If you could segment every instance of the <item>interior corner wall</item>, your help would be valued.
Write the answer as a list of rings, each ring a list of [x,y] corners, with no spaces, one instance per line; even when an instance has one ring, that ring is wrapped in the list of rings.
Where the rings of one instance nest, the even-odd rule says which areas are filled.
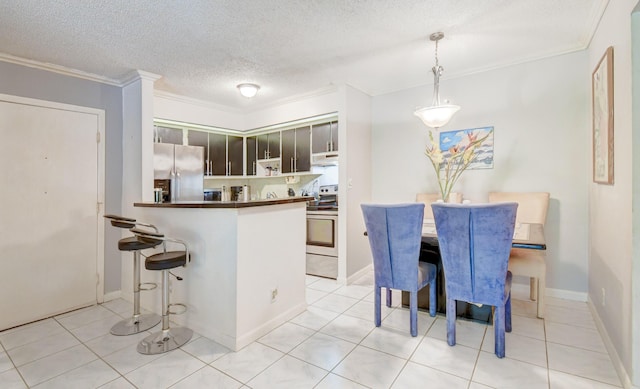
[[[552,195],[545,230],[547,245],[547,292],[586,299],[588,273],[587,256],[587,200],[590,158],[587,152],[588,110],[590,87],[587,52],[582,51],[493,70],[441,82],[440,91],[442,98],[451,100],[463,107],[441,131],[494,126],[494,167],[490,169],[466,170],[453,189],[474,202],[486,202],[490,191],[547,191]],[[425,154],[429,130],[413,113],[415,107],[430,104],[433,86],[424,86],[373,97],[372,195],[375,202],[413,202],[418,192],[438,192],[434,170]]]
[[[638,0],[623,0],[609,3],[588,49],[589,59],[589,76],[595,68],[609,46],[613,46],[614,81],[614,185],[606,185],[590,182],[588,189],[589,197],[589,298],[617,353],[612,359],[615,366],[617,358],[629,376],[635,375],[634,384],[640,385],[639,368],[633,369],[633,365],[639,366],[638,361],[632,361],[632,341],[640,335],[640,328],[633,328],[632,316],[640,307],[632,298],[633,284],[633,270],[632,259],[640,254],[633,252],[632,240],[637,239],[638,231],[633,229],[633,221],[640,218],[631,204],[640,200],[640,193],[633,190],[633,183],[638,180],[638,173],[633,170],[634,140],[632,122],[631,14]],[[592,130],[590,126],[582,135],[590,139]],[[588,147],[590,153],[592,145],[590,140]]]
[[[345,136],[340,138],[340,150],[346,150],[346,153],[341,153],[346,160],[346,169],[341,172],[340,179],[341,202],[340,207],[345,206],[346,218],[341,218],[339,227],[346,232],[341,235],[346,241],[346,250],[343,257],[349,259],[345,261],[346,269],[346,281],[363,269],[372,264],[371,252],[368,240],[363,233],[366,229],[364,225],[360,204],[370,202],[371,198],[371,131],[372,125],[371,120],[372,114],[371,110],[372,98],[364,93],[349,86],[345,86],[344,101],[345,101],[344,118],[339,118],[345,125],[341,127],[347,129]],[[341,201],[346,192],[346,202]],[[345,245],[340,244],[340,249]]]
[[[0,61],[0,93],[61,103],[100,109],[105,110],[105,205],[104,214],[117,214],[121,213],[122,171],[122,103],[121,88],[91,81],[6,62]],[[120,279],[121,269],[120,254],[117,248],[117,241],[121,238],[119,230],[111,228],[105,228],[104,282],[105,287],[104,294],[120,290]]]

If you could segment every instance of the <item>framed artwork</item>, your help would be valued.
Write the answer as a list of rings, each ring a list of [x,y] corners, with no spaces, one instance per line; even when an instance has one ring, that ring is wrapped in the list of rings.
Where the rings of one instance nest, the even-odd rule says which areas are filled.
[[[597,183],[608,184],[613,184],[614,180],[614,120],[613,69],[613,47],[609,47],[599,62],[592,74],[592,110],[593,132],[592,136],[593,150],[593,181]]]
[[[483,127],[452,131],[440,132],[439,145],[445,160],[449,159],[453,151],[465,148],[469,144],[471,140],[487,137],[473,152],[473,160],[466,169],[489,169],[493,168],[494,145],[493,131],[494,127],[489,127]]]

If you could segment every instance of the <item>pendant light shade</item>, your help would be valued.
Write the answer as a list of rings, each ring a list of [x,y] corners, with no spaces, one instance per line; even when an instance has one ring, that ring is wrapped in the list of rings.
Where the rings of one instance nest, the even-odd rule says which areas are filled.
[[[444,70],[442,66],[439,65],[438,58],[438,41],[444,37],[444,33],[440,32],[437,32],[430,35],[430,40],[435,42],[436,47],[435,52],[435,57],[436,63],[432,70],[434,77],[434,94],[432,106],[420,108],[413,113],[420,118],[426,126],[433,128],[438,128],[447,124],[458,110],[460,110],[460,106],[449,104],[441,104],[439,93],[439,80]]]
[[[421,108],[415,111],[414,114],[420,118],[426,126],[434,128],[438,128],[443,126],[447,124],[453,116],[460,108],[459,106],[447,104]]]

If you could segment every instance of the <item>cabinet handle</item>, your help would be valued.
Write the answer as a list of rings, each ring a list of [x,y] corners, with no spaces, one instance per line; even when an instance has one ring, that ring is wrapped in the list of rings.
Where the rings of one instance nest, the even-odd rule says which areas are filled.
[[[231,174],[231,161],[229,161],[227,165],[227,176],[230,176]]]
[[[253,175],[256,175],[256,163],[257,162],[253,161]]]
[[[294,159],[292,156],[290,159],[290,172],[294,172]]]
[[[331,151],[331,142],[328,141],[326,144],[326,150],[327,152]]]

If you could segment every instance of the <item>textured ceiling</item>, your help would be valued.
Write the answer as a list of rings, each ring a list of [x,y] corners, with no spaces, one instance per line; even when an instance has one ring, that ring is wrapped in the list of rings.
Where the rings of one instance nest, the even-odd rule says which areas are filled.
[[[582,49],[588,45],[608,0],[233,0],[224,1],[204,0],[175,1],[171,0],[1,0],[0,5],[0,52],[9,56],[71,68],[121,82],[136,68],[163,76],[155,83],[157,89],[243,110],[250,110],[345,83],[373,96],[433,82],[430,69],[434,62],[434,44],[427,39],[432,32],[443,31],[446,37],[439,45],[439,59],[445,70],[443,79]],[[243,82],[256,82],[263,87],[254,99],[240,97],[235,86]]]

